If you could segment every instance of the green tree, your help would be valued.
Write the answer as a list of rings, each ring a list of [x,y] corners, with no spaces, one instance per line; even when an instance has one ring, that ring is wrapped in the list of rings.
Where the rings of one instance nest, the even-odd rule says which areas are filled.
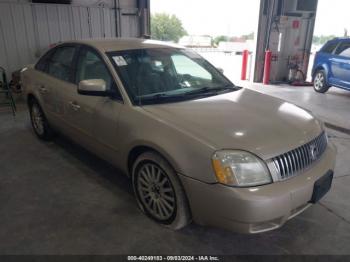
[[[252,33],[246,35],[242,35],[241,38],[245,40],[254,40],[254,35],[255,37],[254,32],[250,32]]]
[[[183,28],[181,20],[174,15],[170,15],[163,13],[159,13],[151,16],[151,35],[153,39],[155,39],[165,41],[171,41],[178,42],[178,41],[182,36],[187,35],[187,31]]]
[[[215,37],[214,42],[216,46],[217,44],[218,46],[219,42],[224,42],[228,41],[229,37],[227,36],[222,35],[220,36]]]
[[[332,35],[324,36],[325,35],[318,36],[314,35],[316,36],[313,36],[313,44],[323,45],[324,44],[328,41],[336,37],[337,36]]]

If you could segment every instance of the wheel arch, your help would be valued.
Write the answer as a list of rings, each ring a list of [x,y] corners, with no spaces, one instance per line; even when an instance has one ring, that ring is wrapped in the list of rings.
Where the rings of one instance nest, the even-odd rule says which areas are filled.
[[[183,199],[185,204],[184,208],[188,211],[185,213],[187,217],[187,221],[185,225],[187,225],[192,219],[192,209],[190,200],[184,184],[178,173],[175,162],[173,160],[166,152],[160,148],[156,146],[148,145],[142,144],[144,145],[138,145],[133,147],[129,152],[127,161],[128,161],[128,173],[131,178],[132,176],[131,171],[132,173],[133,164],[137,159],[139,156],[146,152],[152,152],[159,155],[170,167],[174,169],[175,173],[175,178],[178,182],[181,189],[183,193]],[[134,184],[133,177],[132,179],[132,183]],[[178,227],[182,229],[182,226]],[[179,228],[174,228],[177,229]]]
[[[45,115],[46,118],[47,116],[45,108],[45,105],[43,101],[41,101],[40,96],[36,95],[32,92],[28,93],[27,94],[27,105],[29,109],[31,105],[32,100],[33,101],[36,101]]]
[[[155,145],[146,143],[142,143],[142,144],[135,145],[131,147],[128,153],[127,160],[127,171],[129,176],[131,177],[132,167],[133,164],[140,155],[146,152],[153,152],[158,154],[162,157],[163,157],[165,161],[167,161],[170,166],[176,171],[174,172],[178,172],[178,166],[173,158],[162,149],[159,147]]]
[[[319,64],[321,65],[317,65],[314,69],[312,76],[312,78],[313,82],[317,72],[321,70],[325,71],[326,82],[327,81],[328,83],[328,76],[329,70],[328,66],[324,64]]]

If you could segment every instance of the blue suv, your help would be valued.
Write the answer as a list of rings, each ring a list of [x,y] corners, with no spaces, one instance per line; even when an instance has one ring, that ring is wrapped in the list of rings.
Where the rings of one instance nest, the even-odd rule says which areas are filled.
[[[329,41],[322,47],[320,51],[316,53],[314,64],[312,71],[312,75],[314,86],[315,91],[321,93],[327,92],[330,87],[333,86],[340,88],[345,89],[350,91],[350,38],[336,38]]]

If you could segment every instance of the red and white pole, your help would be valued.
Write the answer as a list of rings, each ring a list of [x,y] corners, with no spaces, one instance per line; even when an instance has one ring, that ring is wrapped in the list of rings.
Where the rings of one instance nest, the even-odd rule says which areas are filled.
[[[248,50],[244,50],[243,52],[242,63],[241,80],[246,80],[247,76],[247,69],[249,56],[249,52]]]
[[[266,50],[265,55],[264,71],[263,82],[264,85],[268,85],[270,81],[271,62],[272,56],[272,52],[270,50]]]

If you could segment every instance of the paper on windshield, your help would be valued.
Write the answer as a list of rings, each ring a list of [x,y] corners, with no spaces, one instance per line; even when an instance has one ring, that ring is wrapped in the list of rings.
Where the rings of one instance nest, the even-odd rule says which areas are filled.
[[[124,58],[123,56],[114,56],[113,59],[116,64],[116,65],[120,67],[121,66],[126,66],[127,64],[127,63]]]

